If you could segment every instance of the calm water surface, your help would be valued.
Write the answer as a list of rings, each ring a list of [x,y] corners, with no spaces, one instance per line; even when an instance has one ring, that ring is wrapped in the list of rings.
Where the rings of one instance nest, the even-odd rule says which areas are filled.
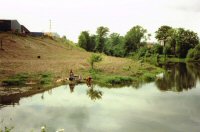
[[[30,97],[22,98],[11,105],[6,104],[0,100],[1,107],[0,110],[0,128],[7,126],[14,126],[13,132],[29,132],[32,130],[35,132],[39,132],[41,126],[46,126],[49,132],[54,132],[60,128],[64,128],[66,132],[200,132],[200,64],[180,64],[169,64],[164,66],[166,71],[161,79],[161,77],[154,82],[144,84],[137,88],[131,86],[120,88],[108,88],[96,86],[90,88],[86,85],[76,85],[74,88],[68,85],[61,86],[45,92]]]

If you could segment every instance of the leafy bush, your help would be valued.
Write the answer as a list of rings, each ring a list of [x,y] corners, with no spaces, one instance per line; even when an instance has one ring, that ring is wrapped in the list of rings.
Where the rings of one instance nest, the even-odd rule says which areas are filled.
[[[149,73],[145,73],[143,76],[143,81],[148,82],[154,81],[156,77],[154,74]]]
[[[146,57],[150,57],[151,55],[152,54],[148,51],[146,51],[145,56]]]
[[[190,49],[187,55],[187,59],[191,59],[195,57],[194,56],[195,49]]]
[[[152,52],[155,54],[162,54],[163,52],[163,46],[159,44],[155,44],[152,48]]]
[[[102,56],[99,54],[92,54],[90,58],[89,59],[90,64],[92,69],[94,69],[94,64],[95,62],[99,62],[102,61]]]
[[[126,85],[132,83],[133,79],[131,77],[127,77],[115,76],[116,77],[111,77],[106,80],[106,84],[107,83],[114,85]]]
[[[198,44],[194,49],[190,49],[187,55],[187,60],[190,61],[200,61],[200,44]]]
[[[41,73],[40,84],[45,85],[50,84],[52,81],[52,75],[49,73],[43,73],[42,75]]]
[[[138,58],[144,57],[148,49],[146,47],[142,47],[138,50],[137,54],[138,52]]]
[[[168,45],[163,48],[163,53],[165,56],[171,54],[171,50],[169,46]]]

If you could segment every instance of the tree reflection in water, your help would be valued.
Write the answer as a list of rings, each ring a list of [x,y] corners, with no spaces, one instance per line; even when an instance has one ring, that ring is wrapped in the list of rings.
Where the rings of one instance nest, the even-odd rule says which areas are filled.
[[[89,88],[89,90],[87,90],[87,95],[91,98],[89,99],[96,101],[94,100],[101,99],[103,94],[102,91],[98,90],[96,90],[94,89],[94,85],[91,85]]]
[[[156,80],[156,84],[159,89],[163,91],[173,91],[180,92],[184,90],[188,90],[196,87],[196,82],[197,84],[198,79],[200,79],[200,72],[198,69],[200,65],[200,64],[196,63],[177,63],[173,64],[170,64],[164,65],[165,71],[163,78],[160,78]]]
[[[89,89],[87,90],[87,94],[91,100],[95,100],[94,101],[98,99],[101,99],[103,94],[102,91],[98,90],[96,90],[94,89],[94,85],[92,84],[87,84],[87,85]],[[76,84],[75,83],[71,83],[69,84],[70,92],[73,93],[74,91],[75,86]]]

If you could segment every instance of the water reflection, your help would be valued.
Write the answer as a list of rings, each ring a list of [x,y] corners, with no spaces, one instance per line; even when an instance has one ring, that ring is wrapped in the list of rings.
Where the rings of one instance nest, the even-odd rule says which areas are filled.
[[[73,94],[70,92],[70,88],[68,85],[64,85],[45,92],[41,93],[25,98],[21,98],[18,105],[11,107],[7,106],[0,109],[0,120],[4,118],[4,125],[0,124],[0,127],[4,128],[6,126],[10,127],[14,126],[13,132],[26,132],[31,130],[35,132],[40,131],[40,126],[47,126],[47,130],[51,132],[55,132],[57,129],[62,128],[66,131],[75,132],[149,132],[161,132],[159,131],[168,132],[199,132],[200,128],[200,111],[199,113],[200,105],[199,101],[200,99],[200,84],[198,80],[197,84],[197,88],[190,90],[190,92],[186,92],[179,94],[175,92],[168,92],[162,93],[157,88],[154,82],[143,85],[139,90],[132,87],[114,88],[113,89],[97,86],[89,87],[85,84],[81,85],[75,85]],[[96,94],[98,90],[102,90],[101,94]],[[102,94],[104,99],[98,100],[98,98],[102,98]],[[40,99],[43,94],[44,100]],[[94,97],[95,102],[90,100]]]
[[[42,93],[41,98],[43,101],[44,99],[44,93]]]
[[[70,83],[69,86],[71,94],[72,93],[74,92],[75,84],[76,83]]]
[[[200,79],[200,63],[189,63],[186,65],[189,72],[192,73],[195,78]]]
[[[101,99],[103,94],[102,91],[98,90],[95,89],[95,85],[91,83],[89,84],[87,83],[88,90],[87,91],[87,95],[88,95],[90,99],[95,101],[96,100]],[[71,94],[72,92],[73,94],[76,84],[75,83],[70,83],[69,86]]]
[[[11,106],[19,105],[20,98],[21,97],[17,95],[14,95],[10,96],[0,96],[0,104],[7,105],[13,105]]]
[[[95,91],[94,86],[92,86],[88,88],[90,89],[88,90],[87,91],[87,95],[91,98],[89,99],[96,101],[94,100],[101,99],[103,94],[102,91],[98,90],[96,90]]]
[[[165,68],[165,72],[163,78],[160,78],[155,81],[157,82],[155,82],[158,88],[163,91],[173,91],[180,92],[184,90],[188,90],[196,87],[196,84],[200,77],[200,73],[198,69],[200,65],[200,64],[196,63],[177,63],[173,64],[169,64],[162,66]]]

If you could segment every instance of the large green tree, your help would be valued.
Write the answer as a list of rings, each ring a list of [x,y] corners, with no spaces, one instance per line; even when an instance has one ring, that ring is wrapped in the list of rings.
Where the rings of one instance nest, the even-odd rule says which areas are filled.
[[[176,29],[169,26],[161,26],[156,33],[156,37],[159,41],[163,41],[164,43],[163,53],[166,55],[167,55],[171,54],[179,57],[182,58],[186,57],[187,53],[188,53],[189,49],[193,48],[199,43],[199,39],[197,33],[194,33],[193,31],[182,29],[184,28],[178,28]]]
[[[178,56],[178,57],[182,58],[186,57],[187,54],[190,49],[195,47],[199,42],[199,38],[197,34],[198,33],[196,33],[192,31],[183,29],[184,28],[179,28],[178,30],[177,28],[176,39],[176,52]]]
[[[177,29],[172,29],[174,28],[170,29],[168,33],[169,33],[169,35],[167,39],[167,43],[166,41],[168,47],[169,47],[171,53],[176,56],[176,48],[177,44],[176,46],[177,42]]]
[[[142,27],[138,25],[136,26],[135,26],[129,30],[125,36],[124,47],[126,55],[127,55],[132,52],[136,51],[140,46],[141,42],[142,39],[145,38],[145,33],[148,31]]]
[[[90,39],[89,51],[94,51],[95,50],[96,42],[96,35],[92,35],[91,34]]]
[[[106,38],[109,31],[109,28],[101,26],[99,27],[98,27],[96,32],[97,34],[96,38],[96,42],[95,51],[100,52],[100,53],[103,52],[105,43],[106,42]]]
[[[96,35],[91,35],[91,37],[88,31],[85,31],[81,32],[81,33],[78,40],[78,45],[82,48],[83,48],[88,51],[94,51],[94,50],[96,43]]]
[[[88,32],[89,31],[82,31],[78,39],[78,45],[82,48],[87,49],[85,50],[89,50],[89,49],[90,45],[89,47],[90,43],[90,36]]]
[[[166,43],[168,38],[170,35],[170,31],[172,28],[172,27],[165,25],[163,26],[162,26],[155,32],[156,34],[155,38],[160,41],[163,41],[164,45],[164,47]]]
[[[123,56],[124,54],[123,46],[124,44],[124,37],[117,33],[112,33],[108,38],[105,44],[104,52],[108,55],[117,56]]]

